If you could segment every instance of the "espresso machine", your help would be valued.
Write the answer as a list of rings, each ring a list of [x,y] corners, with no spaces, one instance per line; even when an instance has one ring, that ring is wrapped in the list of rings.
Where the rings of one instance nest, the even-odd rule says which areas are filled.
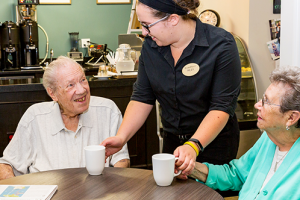
[[[21,47],[20,56],[20,63],[21,69],[31,69],[42,68],[39,64],[39,56],[38,33],[38,29],[37,18],[36,5],[40,4],[39,3],[39,0],[18,0],[18,5],[17,22],[19,22],[20,34],[20,43]]]
[[[19,60],[20,56],[20,36],[19,38],[20,33],[19,28],[15,23],[10,21],[5,21],[2,25],[0,29],[0,33],[1,37],[0,36],[1,44],[1,65],[0,67],[1,71],[6,71],[19,70],[20,68],[20,64]]]

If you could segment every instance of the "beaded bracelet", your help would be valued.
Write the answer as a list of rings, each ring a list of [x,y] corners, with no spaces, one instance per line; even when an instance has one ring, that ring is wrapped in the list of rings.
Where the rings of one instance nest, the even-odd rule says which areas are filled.
[[[196,145],[191,142],[188,141],[184,143],[184,145],[188,145],[192,147],[195,151],[197,156],[199,155],[199,150],[196,146]]]

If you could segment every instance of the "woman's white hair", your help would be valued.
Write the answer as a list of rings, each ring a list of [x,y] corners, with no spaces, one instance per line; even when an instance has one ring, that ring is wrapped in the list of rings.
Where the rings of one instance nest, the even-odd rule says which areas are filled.
[[[64,67],[69,66],[79,67],[84,73],[84,70],[77,62],[70,58],[63,56],[59,56],[55,61],[51,62],[45,70],[43,76],[43,85],[46,90],[48,89],[46,88],[51,88],[53,92],[55,92],[57,87],[57,75],[59,70]]]
[[[288,85],[292,88],[287,90],[286,90],[285,94],[281,97],[280,102],[281,108],[280,106],[280,110],[283,114],[284,113],[290,110],[296,110],[300,112],[300,68],[295,66],[284,66],[286,67],[281,67],[276,69],[271,73],[270,78],[271,83],[278,83],[280,82]],[[298,125],[295,127],[300,127],[300,121],[298,121]]]

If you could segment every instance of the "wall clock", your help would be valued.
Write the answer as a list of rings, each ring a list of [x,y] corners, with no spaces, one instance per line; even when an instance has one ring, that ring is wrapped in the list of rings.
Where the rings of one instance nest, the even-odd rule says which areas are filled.
[[[199,16],[200,21],[204,23],[210,24],[214,26],[218,26],[217,27],[221,24],[220,23],[221,20],[219,15],[216,11],[208,9],[203,11],[202,11]]]

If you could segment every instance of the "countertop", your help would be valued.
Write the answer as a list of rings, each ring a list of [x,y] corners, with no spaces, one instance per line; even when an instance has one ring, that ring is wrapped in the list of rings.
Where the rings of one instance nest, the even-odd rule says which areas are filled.
[[[0,93],[18,92],[29,91],[34,91],[45,90],[42,84],[43,80],[42,78],[44,71],[43,69],[38,69],[36,70],[30,70],[8,71],[0,71]],[[98,67],[92,67],[84,66],[83,68],[85,71],[86,76],[89,81],[89,85],[91,88],[96,87],[111,87],[128,86],[132,86],[136,80],[136,76],[124,76],[124,78],[119,78],[121,77],[115,78],[113,77],[106,80],[99,80],[92,75],[97,75],[98,71]],[[13,77],[13,79],[10,78]]]
[[[36,91],[45,90],[42,84],[42,78],[29,78],[27,79],[16,79],[4,80],[0,80],[0,93],[20,92],[29,91]],[[95,78],[92,76],[87,76],[88,81],[89,79],[89,84],[90,88],[101,87],[117,87],[128,86],[132,86],[133,84],[136,80],[136,78],[125,78],[121,79],[121,78],[118,79],[114,78],[110,78],[106,80],[99,80]]]
[[[43,74],[44,70],[42,69],[35,69],[31,70],[24,70],[6,71],[0,71],[0,77],[15,76],[27,76],[34,75],[35,77],[39,77],[41,78]],[[84,65],[83,68],[84,69],[86,74],[89,75],[96,75],[98,71],[98,67],[94,67],[86,65]]]

